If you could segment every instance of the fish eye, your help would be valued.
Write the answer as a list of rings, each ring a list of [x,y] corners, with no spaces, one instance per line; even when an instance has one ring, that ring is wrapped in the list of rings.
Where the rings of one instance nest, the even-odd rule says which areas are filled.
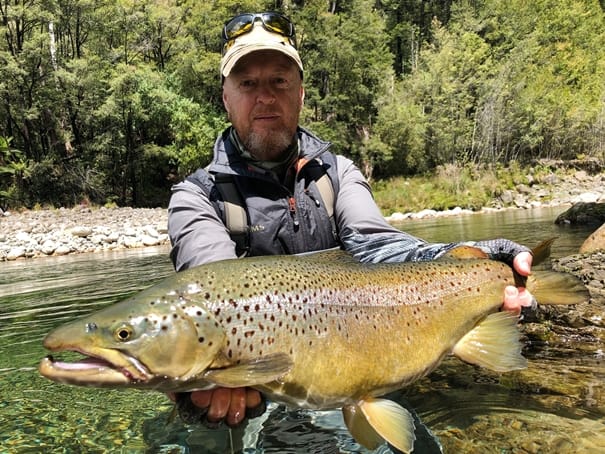
[[[133,332],[132,327],[124,325],[126,326],[121,326],[115,330],[114,335],[115,339],[118,341],[123,342],[128,341],[132,336]]]

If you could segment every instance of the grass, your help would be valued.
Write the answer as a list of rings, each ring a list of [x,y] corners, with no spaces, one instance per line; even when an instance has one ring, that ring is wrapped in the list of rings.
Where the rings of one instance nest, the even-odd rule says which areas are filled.
[[[387,215],[396,212],[416,212],[426,209],[445,210],[457,207],[474,210],[478,210],[491,204],[504,190],[513,189],[516,185],[527,182],[526,172],[518,166],[514,164],[506,168],[502,167],[494,168],[483,168],[473,165],[462,166],[451,164],[439,168],[433,174],[421,176],[405,177],[397,177],[373,182],[373,190],[375,199],[382,212]]]

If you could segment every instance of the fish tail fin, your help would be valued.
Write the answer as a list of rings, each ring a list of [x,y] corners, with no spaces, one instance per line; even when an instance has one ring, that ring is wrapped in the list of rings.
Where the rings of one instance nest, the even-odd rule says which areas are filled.
[[[343,408],[343,414],[345,422],[350,432],[358,443],[369,449],[375,449],[385,441],[404,453],[409,453],[413,450],[414,442],[416,438],[414,433],[415,427],[413,417],[409,411],[391,400],[370,398],[359,402],[353,405],[348,405]]]
[[[521,354],[520,332],[517,327],[518,317],[510,312],[504,311],[491,314],[481,321],[454,346],[453,353],[461,359],[469,363],[478,365],[499,372],[503,372],[525,368],[528,362]]]
[[[563,305],[578,304],[586,301],[590,298],[590,294],[581,280],[571,274],[558,272],[550,271],[535,271],[528,277],[527,284],[528,288],[539,304],[548,305]]]

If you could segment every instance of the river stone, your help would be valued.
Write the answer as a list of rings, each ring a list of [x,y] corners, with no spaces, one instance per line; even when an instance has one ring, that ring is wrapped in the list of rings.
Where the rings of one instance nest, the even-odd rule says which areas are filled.
[[[50,255],[54,253],[57,247],[56,243],[54,241],[50,240],[46,240],[41,246],[41,252],[46,255]]]
[[[11,248],[6,257],[6,259],[10,261],[15,260],[22,257],[25,257],[26,250],[22,247],[13,247],[15,248]]]
[[[73,236],[84,238],[87,237],[92,234],[92,230],[93,231],[91,227],[83,226],[76,226],[71,229],[70,232]]]
[[[108,243],[114,243],[118,241],[119,239],[119,233],[117,232],[111,232],[108,236],[107,234],[106,241]]]
[[[583,254],[590,253],[594,252],[598,250],[605,250],[605,223],[600,227],[587,238],[581,246],[579,252]]]
[[[142,243],[137,237],[133,236],[127,236],[123,237],[123,245],[127,248],[134,248],[139,247],[143,244]]]
[[[576,202],[583,203],[594,203],[598,201],[600,199],[601,195],[595,192],[586,192],[581,194],[576,198]]]
[[[28,242],[32,241],[30,234],[24,231],[19,231],[15,236],[16,240],[22,242]]]
[[[156,237],[148,235],[142,235],[141,240],[142,244],[146,246],[155,246],[159,244],[160,243],[160,239],[156,236]]]
[[[148,225],[143,228],[143,232],[148,236],[155,238],[157,238],[159,235],[158,231],[152,226]]]
[[[61,244],[55,249],[54,254],[57,255],[66,255],[70,253],[71,252],[71,248],[68,246],[64,244]]]

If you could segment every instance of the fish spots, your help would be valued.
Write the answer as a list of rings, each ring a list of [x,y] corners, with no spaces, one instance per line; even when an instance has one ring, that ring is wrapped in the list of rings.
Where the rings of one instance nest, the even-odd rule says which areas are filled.
[[[199,343],[203,343],[205,342],[205,338],[203,337],[199,337],[198,340]]]

